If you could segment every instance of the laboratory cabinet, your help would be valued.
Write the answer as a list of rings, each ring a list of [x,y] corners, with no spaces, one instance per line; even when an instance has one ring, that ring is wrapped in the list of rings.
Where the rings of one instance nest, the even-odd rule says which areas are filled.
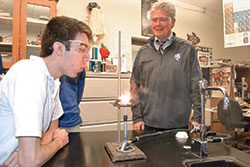
[[[113,102],[118,98],[118,85],[122,85],[120,87],[121,96],[129,91],[130,74],[122,74],[120,80],[118,79],[118,75],[114,73],[115,74],[107,73],[94,73],[89,72],[86,76],[85,86],[83,96],[79,106],[81,111],[81,115],[83,122],[81,126],[81,131],[96,131],[115,130],[117,129],[118,113],[118,108],[113,106]],[[132,115],[131,110],[128,106],[128,108],[122,108],[120,111],[120,118],[122,123],[123,121],[123,113],[126,112],[128,116],[128,128],[132,130]],[[122,126],[123,129],[123,124],[121,124]]]
[[[46,25],[50,18],[56,16],[56,2],[47,0],[1,0],[0,3],[0,53],[2,57],[3,61],[3,65],[4,69],[8,69],[16,62],[22,59],[30,58],[30,55],[39,55],[40,53],[41,36],[44,29]]]

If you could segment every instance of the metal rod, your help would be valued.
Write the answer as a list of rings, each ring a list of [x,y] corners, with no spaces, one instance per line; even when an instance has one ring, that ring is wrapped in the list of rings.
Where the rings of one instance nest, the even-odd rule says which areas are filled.
[[[125,115],[124,116],[124,143],[127,143],[128,142],[127,131],[127,117],[129,116]]]
[[[121,31],[119,31],[118,36],[118,99],[121,95]]]
[[[118,34],[118,99],[121,95],[121,31],[119,31]],[[118,143],[120,143],[120,107],[118,107]]]
[[[121,129],[120,131],[121,127],[120,126],[121,122],[120,119],[120,115],[121,111],[120,113],[121,108],[119,106],[118,109],[118,128],[117,126],[118,130],[118,143],[122,142],[120,140],[121,136],[120,138],[121,135],[120,134]]]
[[[200,90],[202,91],[201,96],[201,106],[202,104],[201,109],[201,130],[200,137],[202,142],[204,142],[206,139],[206,134],[205,129],[206,131],[205,126],[205,91],[204,89]]]
[[[207,140],[205,122],[205,91],[214,90],[218,90],[222,92],[224,97],[224,102],[223,106],[224,110],[228,110],[229,106],[229,100],[228,95],[225,88],[221,87],[209,86],[207,86],[207,82],[206,80],[202,80],[198,82],[200,83],[199,84],[201,93],[201,126],[200,137],[200,141],[196,140],[193,140],[193,149],[195,152],[195,145],[198,146],[199,150],[199,155],[202,159],[203,158],[208,156],[208,151]]]
[[[207,85],[207,84],[206,80],[202,80],[200,81],[199,81],[201,93],[201,125],[200,138],[202,142],[206,141],[206,136],[205,121],[205,92]]]

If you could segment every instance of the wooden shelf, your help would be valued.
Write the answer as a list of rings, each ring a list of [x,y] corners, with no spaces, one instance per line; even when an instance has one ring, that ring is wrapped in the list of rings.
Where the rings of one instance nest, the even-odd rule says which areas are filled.
[[[11,46],[12,46],[12,43],[0,42],[0,45]]]
[[[39,45],[32,45],[28,44],[25,46],[32,48],[41,48],[41,46]]]
[[[0,23],[5,23],[6,25],[7,22],[11,22],[12,24],[13,18],[11,17],[0,17]]]
[[[42,20],[31,18],[27,18],[27,26],[36,27],[45,27],[48,22],[49,21]]]

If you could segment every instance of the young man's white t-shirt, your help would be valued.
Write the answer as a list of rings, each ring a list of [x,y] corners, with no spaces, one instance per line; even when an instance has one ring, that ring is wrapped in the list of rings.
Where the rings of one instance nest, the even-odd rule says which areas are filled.
[[[46,65],[42,58],[34,56],[31,56],[29,60],[22,60],[13,65],[0,83],[0,164],[4,162],[12,152],[16,150],[18,145],[17,137],[22,136],[29,136],[42,137],[42,135],[48,128],[51,121],[59,118],[63,113],[60,101],[58,96],[60,83],[58,78],[55,80],[49,73]]]

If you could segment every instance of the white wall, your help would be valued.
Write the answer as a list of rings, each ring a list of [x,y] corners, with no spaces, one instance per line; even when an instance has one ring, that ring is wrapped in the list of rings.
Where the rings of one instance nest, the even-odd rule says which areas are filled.
[[[219,0],[214,2],[221,7],[221,11],[212,11],[208,9],[205,14],[200,12],[193,11],[177,7],[177,21],[174,30],[178,36],[187,39],[186,34],[190,34],[194,32],[200,37],[201,41],[199,45],[213,48],[213,59],[224,58],[230,58],[234,63],[240,60],[250,59],[250,48],[249,46],[234,48],[230,48],[224,49],[223,34],[222,2]],[[101,41],[110,49],[112,57],[116,57],[118,52],[117,47],[118,31],[122,31],[122,38],[126,41],[123,43],[129,43],[127,50],[131,52],[130,44],[131,36],[141,37],[141,0],[95,0],[101,7],[104,13],[106,31],[106,35],[104,37]],[[76,0],[72,1],[66,0],[60,0],[57,6],[57,11],[58,15],[65,15],[79,19],[86,22],[89,15],[87,8],[88,3],[94,1],[84,0]],[[100,47],[100,41],[99,44]]]

